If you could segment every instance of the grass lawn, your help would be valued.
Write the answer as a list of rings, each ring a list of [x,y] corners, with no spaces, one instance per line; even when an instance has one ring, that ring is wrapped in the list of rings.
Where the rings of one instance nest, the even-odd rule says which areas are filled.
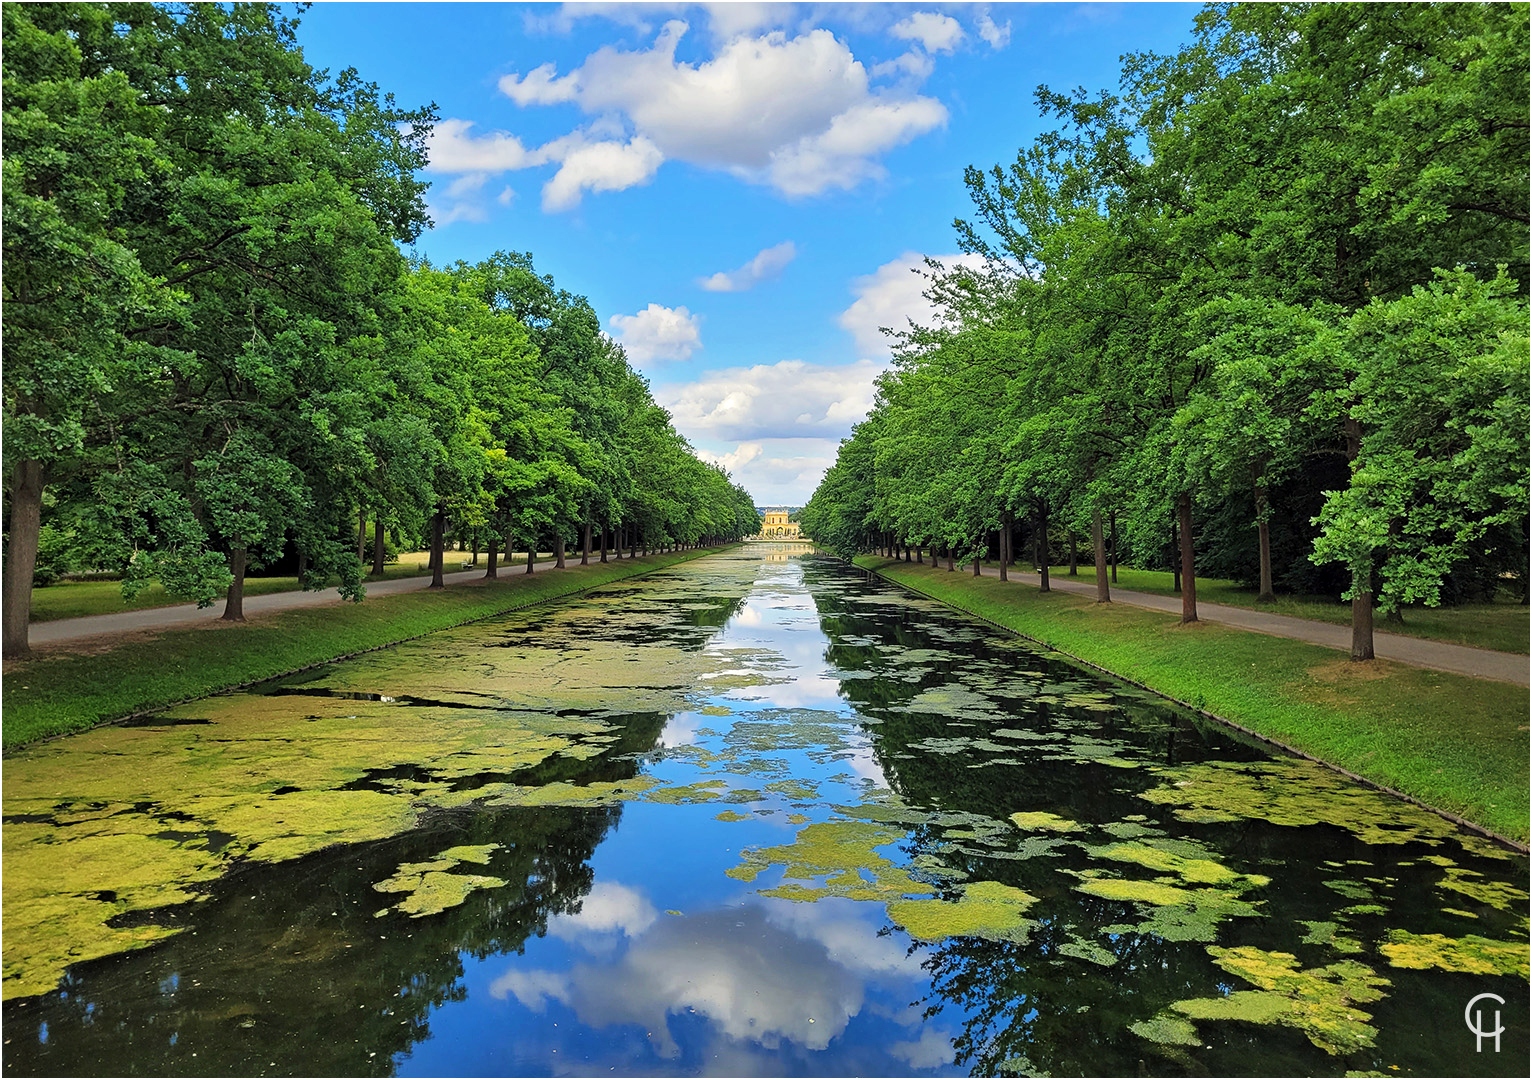
[[[1402,622],[1388,621],[1379,615],[1375,624],[1377,631],[1527,655],[1532,631],[1532,611],[1526,606],[1507,601],[1436,608],[1413,606],[1404,610]],[[1351,621],[1350,603],[1320,596],[1279,595],[1274,603],[1257,604],[1255,590],[1243,588],[1226,579],[1197,578],[1197,601],[1219,604],[1349,626]],[[1173,589],[1173,575],[1168,571],[1148,571],[1119,566],[1116,588],[1170,596],[1180,595]],[[1081,565],[1076,580],[1094,586],[1096,574],[1092,565]],[[1050,578],[1068,578],[1067,566],[1050,567]],[[1020,566],[1011,572],[1034,576],[1030,566]]]
[[[1184,626],[1171,616],[1125,605],[1097,606],[1089,596],[1011,588],[993,579],[863,555],[855,563],[940,600],[1320,758],[1523,842],[1529,837],[1528,691],[1512,685],[1377,661],[1359,665],[1330,649],[1204,622]],[[1120,570],[1120,585],[1131,585]]]
[[[125,639],[123,645],[91,655],[49,650],[28,661],[6,666],[0,742],[5,752],[45,737],[84,730],[97,724],[280,675],[342,657],[646,573],[719,550],[715,548],[579,566],[577,562],[560,573],[514,574],[500,579],[371,599],[357,605],[345,604],[272,613],[241,624],[212,623]]]
[[[96,580],[80,581],[62,580],[52,585],[33,589],[31,622],[36,623],[63,619],[185,604],[187,600],[171,596],[158,583],[147,588],[130,602],[122,597],[120,583],[115,580]],[[429,551],[402,553],[397,562],[388,564],[381,578],[369,576],[364,580],[375,581],[429,574]],[[247,577],[244,590],[246,597],[297,590],[299,586],[296,576],[280,577]],[[444,570],[449,573],[470,568],[468,552],[447,551]],[[480,551],[478,566],[487,566],[487,556]],[[525,552],[515,556],[519,562],[525,562]],[[214,606],[222,607],[221,598]],[[552,558],[551,554],[539,558]]]

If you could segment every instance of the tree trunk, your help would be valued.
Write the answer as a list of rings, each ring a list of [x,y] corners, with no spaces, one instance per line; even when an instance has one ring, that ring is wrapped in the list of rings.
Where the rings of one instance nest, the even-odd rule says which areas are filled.
[[[496,579],[498,575],[498,565],[499,547],[492,536],[491,542],[487,546],[487,568],[484,578],[489,579]]]
[[[1270,549],[1268,489],[1265,483],[1264,464],[1257,466],[1254,487],[1258,534],[1259,560],[1259,587],[1258,602],[1270,603],[1275,601]]]
[[[41,462],[35,459],[24,459],[18,463],[12,478],[10,517],[8,524],[9,540],[3,571],[3,650],[7,659],[30,654],[28,635],[32,589],[40,538],[40,512],[43,483]]]
[[[923,545],[917,544],[915,548],[915,562],[924,566],[923,557]]]
[[[911,549],[907,542],[903,546],[903,561],[907,562],[911,562]]]
[[[999,533],[998,572],[1000,581],[1008,581],[1008,566],[1012,541],[1011,530],[1011,516],[1009,510],[1002,515],[1002,521]]]
[[[566,564],[565,559],[565,539],[561,531],[555,538],[554,545],[555,567],[561,569],[565,568]]]
[[[1110,586],[1107,575],[1107,561],[1105,539],[1103,533],[1100,509],[1095,508],[1092,515],[1092,538],[1096,580],[1097,602],[1102,603],[1110,602]]]
[[[509,569],[513,559],[513,544],[514,542],[512,530],[508,528],[504,536],[503,541],[504,562]]]
[[[535,564],[536,550],[538,546],[538,538],[534,536],[528,543],[528,549],[526,567],[525,573],[530,574],[535,573]]]
[[[1373,594],[1371,587],[1372,572],[1370,564],[1364,575],[1368,586],[1367,592],[1357,591],[1352,601],[1352,634],[1351,659],[1358,661],[1371,660],[1375,658],[1374,647],[1374,632]],[[1354,589],[1359,584],[1357,578],[1364,576],[1358,574],[1353,580]]]
[[[978,577],[981,575],[981,562],[984,545],[982,541],[976,546],[973,563],[973,576]]]
[[[1071,529],[1068,534],[1069,565],[1068,570],[1068,576],[1074,577],[1078,575],[1078,561],[1076,537]]]
[[[600,563],[608,563],[608,528],[603,524],[600,535]]]
[[[1048,534],[1048,520],[1046,511],[1041,511],[1038,516],[1038,526],[1037,533],[1040,556],[1040,592],[1051,592],[1049,575],[1050,553]]]
[[[1189,493],[1182,492],[1178,500],[1178,509],[1180,540],[1180,555],[1182,594],[1182,623],[1198,622],[1196,608],[1196,592],[1194,566],[1194,552],[1191,497]]]
[[[445,515],[443,510],[438,509],[432,519],[431,530],[431,548],[432,580],[429,588],[434,589],[444,588],[444,543]]]
[[[953,545],[949,543],[946,547],[947,568],[949,572],[955,572],[955,563]]]
[[[637,558],[638,548],[638,540],[635,527],[630,526],[628,531],[629,533],[630,551],[629,558],[633,559]]]
[[[247,556],[246,549],[242,547],[231,547],[228,557],[229,567],[232,577],[227,593],[225,610],[221,618],[226,621],[239,622],[245,621],[242,608],[244,582],[246,572]]]
[[[1118,549],[1117,524],[1115,510],[1110,515],[1110,541],[1111,545],[1110,558],[1111,568],[1110,573],[1112,585],[1117,583]]]
[[[1180,535],[1176,517],[1173,513],[1170,547],[1170,556],[1169,561],[1172,567],[1174,591],[1178,594],[1182,592],[1182,582],[1181,565],[1179,559]]]
[[[590,556],[592,545],[592,524],[587,520],[584,525],[582,541],[581,565],[588,565],[590,560]]]
[[[381,577],[385,572],[385,526],[380,514],[374,523],[374,545],[372,575]]]
[[[1352,639],[1351,658],[1358,661],[1374,659],[1373,567],[1369,558],[1363,574],[1353,573],[1353,589],[1357,591],[1352,603]],[[1356,460],[1359,456],[1362,431],[1360,422],[1348,415],[1343,426],[1347,444],[1347,458],[1354,473]],[[1361,586],[1365,582],[1366,590],[1362,591]]]

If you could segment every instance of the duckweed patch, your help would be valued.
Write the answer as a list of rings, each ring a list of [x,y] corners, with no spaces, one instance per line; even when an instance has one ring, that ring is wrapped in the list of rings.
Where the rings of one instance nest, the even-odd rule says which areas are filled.
[[[1179,821],[1209,823],[1257,819],[1284,826],[1306,826],[1325,823],[1345,829],[1370,846],[1418,842],[1437,845],[1451,838],[1476,855],[1502,859],[1510,857],[1500,848],[1412,804],[1356,783],[1316,763],[1294,758],[1252,762],[1211,762],[1155,770],[1164,783],[1140,794],[1140,798],[1172,809]]]
[[[646,616],[659,643],[640,644],[591,636],[588,627],[609,617],[610,601],[587,601],[444,632],[340,664],[276,693],[234,693],[179,706],[148,725],[95,730],[13,754],[3,761],[7,813],[33,822],[4,826],[5,998],[54,986],[68,964],[141,946],[177,931],[168,919],[149,918],[130,930],[110,927],[109,919],[199,899],[236,859],[282,863],[339,844],[385,839],[410,830],[427,810],[486,803],[498,806],[598,805],[640,796],[658,784],[652,778],[518,787],[509,778],[554,759],[588,760],[606,753],[621,735],[609,718],[685,709],[698,680],[729,661],[683,646],[698,633],[673,612]],[[435,878],[419,882],[420,910],[433,910],[465,885]],[[712,783],[670,794],[671,802],[711,798]]]
[[[873,849],[906,839],[902,831],[862,821],[834,821],[810,824],[800,830],[792,844],[744,851],[739,865],[727,871],[728,876],[750,883],[771,866],[782,866],[783,885],[761,891],[761,895],[800,901],[811,901],[834,895],[860,900],[886,900],[908,895],[930,895],[935,891]],[[796,882],[821,880],[822,884],[811,888]]]
[[[1439,888],[1459,893],[1479,902],[1501,910],[1509,910],[1515,902],[1528,900],[1528,893],[1508,883],[1488,880],[1475,871],[1459,867],[1449,867],[1438,884]]]
[[[1331,921],[1320,921],[1300,920],[1300,924],[1306,927],[1306,932],[1301,940],[1306,944],[1324,945],[1329,946],[1344,954],[1357,954],[1363,951],[1363,945],[1354,938],[1341,932],[1341,924]]]
[[[1347,1054],[1372,1046],[1378,1031],[1367,1023],[1372,1015],[1358,1006],[1381,999],[1390,982],[1355,960],[1343,960],[1321,968],[1301,969],[1293,954],[1267,951],[1248,946],[1221,948],[1214,946],[1208,949],[1218,967],[1260,988],[1256,991],[1238,990],[1223,996],[1176,1001],[1160,1016],[1172,1019],[1175,1013],[1189,1021],[1208,1022],[1227,1021],[1288,1026],[1303,1032],[1313,1044],[1331,1055]]]
[[[926,941],[936,941],[955,936],[1026,942],[1028,931],[1037,924],[1023,915],[1038,900],[1023,890],[994,881],[979,881],[964,885],[956,900],[924,899],[893,900],[886,905],[889,917],[904,928],[912,937]]]
[[[1497,941],[1474,935],[1453,939],[1440,934],[1417,935],[1403,930],[1392,930],[1379,949],[1394,967],[1413,969],[1435,969],[1479,975],[1502,975],[1529,978],[1529,954],[1527,941]]]
[[[1019,828],[1030,831],[1044,831],[1062,833],[1082,831],[1085,827],[1073,821],[1048,812],[1018,812],[1010,815],[1009,819]]]
[[[391,908],[384,908],[374,914],[382,916],[392,909],[415,918],[436,914],[451,907],[459,906],[475,891],[506,886],[507,881],[496,877],[447,873],[461,863],[488,864],[493,852],[502,848],[499,843],[476,846],[460,846],[449,848],[433,859],[424,862],[399,864],[395,874],[372,887],[377,891],[387,893],[407,893],[406,898]]]
[[[1134,1022],[1128,1025],[1129,1030],[1150,1042],[1170,1046],[1201,1047],[1202,1041],[1194,1025],[1179,1016],[1161,1014],[1153,1018]]]
[[[1116,843],[1105,847],[1088,849],[1093,856],[1135,864],[1160,873],[1173,875],[1186,883],[1222,886],[1237,885],[1241,888],[1260,887],[1269,884],[1270,879],[1262,875],[1238,873],[1209,858],[1185,856],[1161,846],[1142,843]]]

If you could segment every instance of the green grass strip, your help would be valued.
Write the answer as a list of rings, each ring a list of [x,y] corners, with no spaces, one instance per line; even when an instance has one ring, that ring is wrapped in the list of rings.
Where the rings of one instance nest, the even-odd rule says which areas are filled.
[[[358,604],[341,604],[273,613],[244,624],[207,623],[163,632],[151,639],[137,636],[106,652],[90,655],[50,652],[6,670],[0,743],[6,753],[43,738],[82,731],[102,723],[163,708],[175,703],[285,675],[308,667],[648,573],[719,550],[715,548],[652,556],[525,575],[519,566],[500,579],[370,599]]]
[[[1056,592],[1042,593],[1035,587],[863,555],[854,563],[893,581],[1212,714],[1507,837],[1525,842],[1529,834],[1528,700],[1525,688],[1378,660],[1360,664],[1329,648],[1208,623],[1184,624],[1161,613],[1119,605],[1096,605],[1091,597]]]

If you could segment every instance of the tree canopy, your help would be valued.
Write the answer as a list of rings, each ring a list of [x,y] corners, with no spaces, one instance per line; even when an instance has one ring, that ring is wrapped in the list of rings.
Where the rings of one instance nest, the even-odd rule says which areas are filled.
[[[365,522],[376,524],[373,570],[382,571],[385,524],[414,538],[430,533],[438,582],[446,531],[564,549],[567,539],[622,533],[643,549],[737,538],[759,528],[749,494],[695,455],[584,300],[536,273],[531,254],[497,252],[478,263],[439,267],[403,254],[428,224],[421,170],[435,106],[406,109],[350,69],[333,75],[310,68],[297,45],[298,20],[267,4],[8,4],[4,9],[4,650],[23,653],[39,547],[84,568],[119,572],[129,595],[151,581],[205,605],[226,594],[226,617],[239,618],[245,572],[294,557],[305,588],[338,582],[348,598],[363,597]]]
[[[987,271],[928,269],[937,322],[902,334],[870,417],[855,430],[802,515],[805,533],[843,553],[938,545],[962,558],[989,548],[1010,551],[1013,528],[1032,537],[1045,568],[1052,548],[1091,535],[1100,599],[1108,599],[1105,530],[1126,559],[1178,571],[1185,620],[1195,620],[1195,573],[1216,572],[1255,584],[1266,600],[1280,587],[1353,600],[1353,656],[1371,657],[1373,609],[1398,618],[1403,605],[1488,596],[1508,580],[1528,596],[1528,9],[1524,4],[1210,4],[1197,16],[1193,41],[1175,54],[1125,56],[1118,93],[1036,91],[1041,113],[1059,122],[1004,167],[966,170],[974,217],[954,222],[962,249],[985,257]]]

